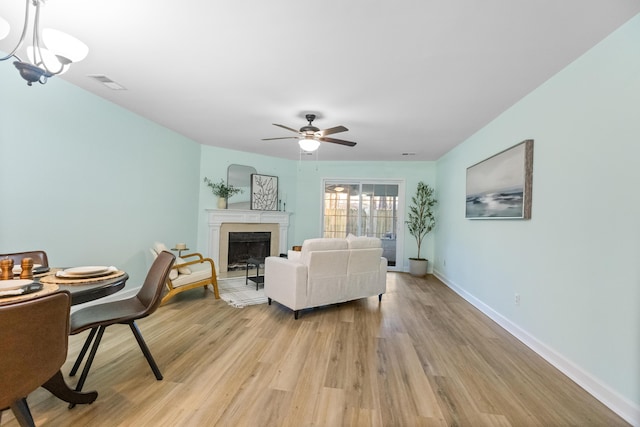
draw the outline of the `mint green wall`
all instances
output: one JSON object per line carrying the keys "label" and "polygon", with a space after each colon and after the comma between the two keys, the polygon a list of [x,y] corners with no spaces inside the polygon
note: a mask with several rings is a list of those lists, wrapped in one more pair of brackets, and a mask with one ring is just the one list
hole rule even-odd
{"label": "mint green wall", "polygon": [[[202,145],[200,181],[205,177],[218,181],[222,178],[226,180],[227,169],[230,164],[240,164],[255,167],[258,173],[278,176],[280,195],[284,192],[287,210],[292,213],[287,247],[301,243],[304,239],[318,237],[321,231],[321,223],[322,179],[328,178],[389,179],[404,180],[410,196],[420,180],[435,185],[435,162],[319,162],[312,160],[294,161]],[[208,236],[208,227],[205,209],[215,209],[217,205],[217,197],[212,195],[209,188],[202,182],[200,188],[200,197],[198,239],[197,246],[199,251],[207,254]],[[405,258],[416,255],[415,241],[407,234],[404,244]],[[433,260],[433,239],[429,236],[426,243],[426,256]]]}
{"label": "mint green wall", "polygon": [[[435,162],[346,162],[340,161],[328,162],[304,161],[296,163],[297,171],[297,198],[295,221],[296,226],[295,241],[299,244],[305,239],[319,236],[321,232],[322,198],[322,179],[329,178],[386,179],[396,179],[405,181],[405,210],[407,204],[407,200],[415,191],[417,184],[421,180],[431,185],[435,185]],[[404,232],[403,259],[398,259],[398,263],[408,263],[408,257],[417,255],[417,248],[414,240],[406,230],[406,225],[402,224],[402,228]],[[433,234],[427,237],[423,247],[427,250],[422,255],[431,260],[433,259]],[[361,142],[362,147],[366,147],[366,142]]]}
{"label": "mint green wall", "polygon": [[[280,197],[283,203],[286,203],[286,210],[291,211],[296,202],[296,172],[295,163],[289,160],[276,158],[250,153],[203,145],[201,146],[199,187],[198,230],[197,248],[203,254],[208,254],[208,229],[206,209],[217,209],[217,197],[212,194],[210,189],[203,181],[205,176],[217,183],[222,179],[226,182],[227,178],[227,169],[229,165],[236,164],[255,167],[257,174],[277,176]],[[289,231],[290,241],[295,232],[295,224],[290,224]]]}
{"label": "mint green wall", "polygon": [[0,103],[0,253],[37,249],[45,249],[53,266],[92,265],[116,265],[131,274],[128,286],[140,286],[152,261],[148,248],[157,239],[168,244],[196,239],[200,148],[198,144],[56,78],[50,79],[47,84],[28,87],[9,61],[0,63],[1,96]]}
{"label": "mint green wall", "polygon": [[[624,26],[469,139],[438,161],[437,182],[443,212],[436,235],[436,273],[451,285],[484,305],[486,310],[512,324],[569,366],[584,383],[600,383],[602,390],[595,392],[607,399],[607,388],[611,388],[609,397],[628,404],[623,410],[640,424],[640,198],[637,186],[640,181],[639,105],[640,97],[640,16]],[[535,140],[532,220],[465,220],[465,171],[467,167],[529,137]],[[520,306],[515,305],[514,293],[521,294]]]}
{"label": "mint green wall", "polygon": [[[409,197],[420,180],[436,185],[439,225],[427,241],[427,257],[435,262],[434,272],[459,291],[528,336],[544,350],[574,367],[590,383],[609,389],[618,402],[626,402],[636,420],[640,420],[640,309],[640,226],[640,198],[635,187],[640,180],[637,110],[640,103],[640,17],[635,19],[437,162],[340,162],[290,161],[198,144],[55,78],[44,86],[27,87],[10,63],[0,63],[0,238],[0,252],[45,248],[53,265],[114,264],[129,272],[134,286],[142,281],[150,263],[148,248],[155,239],[170,245],[181,241],[206,253],[207,233],[205,209],[216,207],[216,200],[201,178],[224,179],[229,163],[253,165],[259,173],[279,176],[280,190],[286,194],[287,210],[293,212],[288,246],[320,234],[322,178],[403,179]],[[527,138],[535,139],[533,218],[529,221],[470,221],[464,219],[465,168]],[[403,248],[406,257],[415,255],[415,242],[407,234]],[[520,305],[513,304],[516,291],[522,296]]]}

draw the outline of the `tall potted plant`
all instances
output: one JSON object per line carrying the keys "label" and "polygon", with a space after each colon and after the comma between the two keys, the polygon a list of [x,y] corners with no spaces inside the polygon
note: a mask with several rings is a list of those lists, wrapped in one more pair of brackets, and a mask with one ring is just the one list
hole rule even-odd
{"label": "tall potted plant", "polygon": [[406,222],[409,232],[416,240],[418,252],[416,258],[409,258],[410,274],[417,276],[426,276],[428,263],[427,259],[421,257],[421,247],[425,237],[436,225],[436,220],[434,210],[437,201],[434,197],[434,189],[420,180],[417,186],[416,193],[411,199],[412,203],[409,207],[408,220]]}
{"label": "tall potted plant", "polygon": [[218,202],[218,209],[227,209],[227,199],[235,194],[241,193],[242,189],[234,187],[233,185],[229,185],[225,184],[222,178],[218,184],[205,177],[204,181],[211,190],[213,194],[219,197]]}

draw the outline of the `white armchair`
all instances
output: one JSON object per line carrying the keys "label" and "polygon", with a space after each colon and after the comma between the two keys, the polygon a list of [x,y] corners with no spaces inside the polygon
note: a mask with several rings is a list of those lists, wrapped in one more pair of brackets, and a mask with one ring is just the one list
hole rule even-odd
{"label": "white armchair", "polygon": [[[204,258],[200,253],[191,253],[180,257],[176,257],[176,261],[169,275],[166,285],[168,291],[163,297],[160,304],[163,305],[172,298],[179,293],[196,288],[202,287],[206,290],[211,284],[216,299],[220,299],[214,261],[210,258]],[[163,243],[155,243],[151,251],[155,258],[158,254],[164,250],[169,251]]]}

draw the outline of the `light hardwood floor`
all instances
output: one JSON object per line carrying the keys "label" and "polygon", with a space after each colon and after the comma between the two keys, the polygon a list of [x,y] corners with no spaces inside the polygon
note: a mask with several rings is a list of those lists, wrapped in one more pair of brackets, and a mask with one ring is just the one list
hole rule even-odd
{"label": "light hardwood floor", "polygon": [[[156,381],[127,326],[115,326],[108,328],[84,389],[98,389],[99,399],[91,405],[79,405],[72,410],[41,388],[27,398],[38,426],[335,426],[343,425],[374,426],[613,426],[628,424],[433,277],[419,279],[402,273],[388,273],[388,290],[379,305],[377,297],[302,312],[296,321],[291,311],[275,303],[236,309],[198,289],[181,294],[150,317],[138,323],[164,375],[164,381]],[[62,372],[67,374],[86,334],[70,337],[70,352]],[[2,426],[17,426],[10,411],[3,413]]]}

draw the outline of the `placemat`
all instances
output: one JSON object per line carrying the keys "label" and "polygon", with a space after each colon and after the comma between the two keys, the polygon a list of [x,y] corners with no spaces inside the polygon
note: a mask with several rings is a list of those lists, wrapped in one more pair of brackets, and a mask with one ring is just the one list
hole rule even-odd
{"label": "placemat", "polygon": [[125,274],[125,272],[119,270],[114,272],[107,275],[97,277],[89,278],[69,278],[59,277],[55,275],[55,273],[44,276],[39,279],[41,283],[57,284],[68,285],[80,285],[97,282],[103,281],[111,279],[116,278]]}
{"label": "placemat", "polygon": [[54,284],[43,284],[43,288],[39,291],[21,295],[12,296],[4,297],[0,298],[0,305],[3,305],[17,302],[49,294],[54,292],[58,290],[58,285]]}

